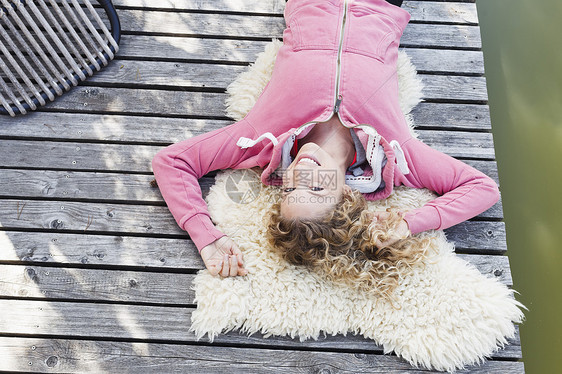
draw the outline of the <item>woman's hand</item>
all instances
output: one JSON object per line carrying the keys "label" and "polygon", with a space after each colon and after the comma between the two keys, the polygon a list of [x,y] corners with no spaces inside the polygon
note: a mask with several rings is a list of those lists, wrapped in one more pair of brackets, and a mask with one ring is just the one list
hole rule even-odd
{"label": "woman's hand", "polygon": [[[380,248],[387,247],[397,242],[410,236],[411,235],[408,224],[402,217],[399,222],[395,228],[392,232],[389,238],[383,241],[377,239],[375,243],[376,248]],[[372,212],[372,219],[374,227],[386,230],[385,224],[384,226],[384,221],[388,220],[393,213],[381,211]]]}
{"label": "woman's hand", "polygon": [[223,277],[242,275],[243,276],[249,272],[244,267],[243,258],[243,254],[235,243],[227,236],[223,236],[210,244],[202,248],[201,255],[206,267],[213,276],[219,274]]}

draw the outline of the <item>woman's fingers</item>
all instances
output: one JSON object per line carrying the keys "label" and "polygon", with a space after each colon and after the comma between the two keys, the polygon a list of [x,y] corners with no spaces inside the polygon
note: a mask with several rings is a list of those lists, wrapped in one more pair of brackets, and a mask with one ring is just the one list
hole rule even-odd
{"label": "woman's fingers", "polygon": [[225,240],[221,238],[220,246],[212,258],[207,258],[207,253],[203,253],[205,254],[204,260],[211,275],[220,275],[221,277],[238,276],[238,275],[243,276],[249,272],[244,268],[243,255],[234,242],[229,242],[228,238]]}
{"label": "woman's fingers", "polygon": [[243,261],[244,261],[242,252],[234,242],[231,251],[232,254],[235,255],[240,258],[239,265],[242,266],[243,266]]}
{"label": "woman's fingers", "polygon": [[237,256],[230,256],[229,261],[230,268],[229,275],[232,276],[237,276],[238,274],[238,263]]}
{"label": "woman's fingers", "polygon": [[220,274],[223,277],[228,277],[230,272],[229,266],[229,262],[228,255],[224,255],[223,258],[222,264],[222,268]]}
{"label": "woman's fingers", "polygon": [[236,259],[238,267],[238,275],[246,275],[241,272],[241,270],[245,270],[244,267],[244,257],[242,252],[234,242],[232,247],[231,252]]}
{"label": "woman's fingers", "polygon": [[[234,256],[224,255],[224,257],[221,266],[220,275],[223,277],[235,276],[242,275],[242,276],[247,274],[247,270],[240,266],[239,267],[240,260],[238,256]],[[211,272],[214,276],[216,273]]]}
{"label": "woman's fingers", "polygon": [[220,264],[214,264],[210,265],[207,267],[211,275],[215,276],[215,275],[219,274],[219,273],[221,270],[222,263],[218,263]]}
{"label": "woman's fingers", "polygon": [[243,268],[244,266],[244,265],[243,261],[242,256],[241,254],[238,254],[234,256],[237,260],[237,263],[239,267]]}
{"label": "woman's fingers", "polygon": [[239,266],[238,275],[244,276],[248,274],[248,273],[247,269],[244,268],[243,259],[242,260],[242,255],[238,255],[240,256],[237,256]]}

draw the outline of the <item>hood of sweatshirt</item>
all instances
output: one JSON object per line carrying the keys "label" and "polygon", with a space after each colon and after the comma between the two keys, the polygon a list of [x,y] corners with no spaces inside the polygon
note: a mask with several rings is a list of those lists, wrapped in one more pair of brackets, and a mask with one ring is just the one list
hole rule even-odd
{"label": "hood of sweatshirt", "polygon": [[[365,194],[367,199],[372,200],[387,198],[391,193],[394,185],[395,173],[400,172],[403,176],[409,173],[408,165],[399,143],[395,139],[389,142],[372,127],[367,125],[356,125],[350,129],[357,154],[357,161],[347,169],[345,183],[351,187]],[[270,141],[272,145],[266,152],[259,152],[270,159],[261,176],[262,182],[267,185],[283,185],[283,174],[293,160],[290,152],[296,140],[305,137],[315,125],[322,125],[316,122],[309,122],[288,131],[276,138],[271,132],[264,133],[254,139],[243,137],[238,138],[237,145],[241,148],[250,148],[258,145],[263,147],[263,141]]]}

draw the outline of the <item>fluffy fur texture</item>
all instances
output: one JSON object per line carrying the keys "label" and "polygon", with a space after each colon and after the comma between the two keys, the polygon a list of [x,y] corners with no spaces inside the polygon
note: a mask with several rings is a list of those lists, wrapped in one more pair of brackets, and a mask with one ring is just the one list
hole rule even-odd
{"label": "fluffy fur texture", "polygon": [[[431,256],[402,272],[391,301],[328,279],[303,267],[290,265],[277,253],[269,248],[266,237],[267,221],[271,206],[279,199],[280,189],[264,185],[257,198],[249,204],[239,204],[232,201],[226,192],[226,180],[234,173],[246,173],[259,182],[259,170],[228,170],[218,174],[207,198],[210,212],[218,228],[233,239],[244,253],[249,276],[223,279],[202,269],[196,277],[193,286],[196,293],[197,310],[192,314],[192,328],[198,339],[207,334],[210,340],[221,333],[236,329],[249,334],[260,332],[267,336],[275,335],[316,339],[322,334],[360,334],[383,346],[385,353],[394,352],[415,366],[451,371],[478,363],[505,344],[515,333],[514,323],[523,321],[522,305],[513,298],[513,291],[495,279],[484,276],[473,266],[455,256],[453,244],[447,241],[443,232],[434,231],[417,234],[421,238],[429,238],[432,243]],[[241,119],[252,106],[268,81],[280,42],[271,42],[254,64],[229,87],[228,113],[235,119]],[[398,187],[390,197],[384,200],[368,203],[368,210],[384,210],[388,208],[407,210],[421,206],[435,197],[429,190]],[[402,110],[407,114],[420,101],[422,85],[413,66],[404,52],[400,52],[399,69]]]}

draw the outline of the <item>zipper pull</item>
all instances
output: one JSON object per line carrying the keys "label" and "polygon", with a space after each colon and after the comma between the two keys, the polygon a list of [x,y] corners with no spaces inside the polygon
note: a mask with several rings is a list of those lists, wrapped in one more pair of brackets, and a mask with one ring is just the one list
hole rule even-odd
{"label": "zipper pull", "polygon": [[339,108],[343,98],[342,99],[342,95],[340,94],[337,99],[335,104],[334,111],[336,113],[340,112],[339,111]]}

